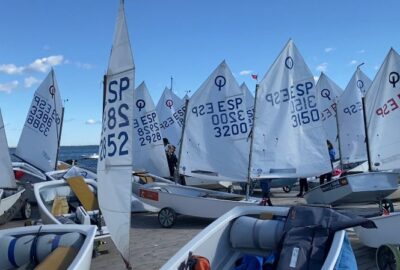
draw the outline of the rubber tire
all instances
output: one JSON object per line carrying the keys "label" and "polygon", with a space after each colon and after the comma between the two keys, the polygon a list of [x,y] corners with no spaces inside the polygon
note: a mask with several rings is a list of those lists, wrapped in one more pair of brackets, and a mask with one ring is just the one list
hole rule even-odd
{"label": "rubber tire", "polygon": [[399,247],[395,245],[387,244],[388,245],[383,245],[379,247],[376,251],[376,264],[378,269],[381,270],[399,270],[400,268],[400,254]]}
{"label": "rubber tire", "polygon": [[290,193],[292,188],[291,186],[285,186],[283,187],[282,188],[285,193]]}
{"label": "rubber tire", "polygon": [[27,200],[21,208],[21,215],[23,219],[30,219],[30,218],[32,214],[32,209],[31,205]]}
{"label": "rubber tire", "polygon": [[177,216],[175,210],[169,207],[165,207],[160,210],[158,214],[158,220],[160,224],[163,228],[171,228],[174,224],[176,222]]}

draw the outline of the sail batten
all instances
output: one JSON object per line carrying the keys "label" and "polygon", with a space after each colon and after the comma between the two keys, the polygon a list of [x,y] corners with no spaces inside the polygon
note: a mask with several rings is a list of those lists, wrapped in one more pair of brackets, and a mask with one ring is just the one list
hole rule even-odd
{"label": "sail batten", "polygon": [[393,49],[391,49],[385,59],[375,78],[365,96],[365,111],[366,115],[371,164],[373,170],[385,170],[400,169],[400,140],[398,136],[398,124],[400,120],[400,55]]}
{"label": "sail batten", "polygon": [[16,150],[16,156],[45,172],[51,171],[56,169],[58,151],[61,131],[62,111],[61,97],[53,68],[35,92]]}
{"label": "sail batten", "polygon": [[133,156],[133,151],[132,147],[133,141],[133,130],[132,126],[133,120],[134,71],[134,64],[125,17],[123,1],[121,1],[115,30],[113,43],[108,66],[107,73],[105,77],[105,98],[102,123],[101,138],[99,149],[99,158],[97,170],[98,180],[98,195],[100,207],[112,240],[129,268],[130,246],[129,239],[130,241],[131,199],[131,184]]}
{"label": "sail batten", "polygon": [[154,103],[144,82],[139,85],[135,91],[134,106],[134,116],[133,129],[134,149],[133,153],[134,157],[133,169],[136,171],[140,171],[144,170],[156,175],[163,177],[167,177],[170,176],[165,150],[163,142],[162,130]]}
{"label": "sail batten", "polygon": [[257,111],[255,113],[253,135],[253,142],[250,178],[308,177],[322,174],[331,170],[328,151],[317,102],[315,83],[313,76],[293,42],[290,40],[260,83],[256,98]]}
{"label": "sail batten", "polygon": [[247,139],[250,129],[246,109],[246,103],[245,96],[236,81],[233,75],[225,61],[223,61],[211,74],[207,79],[193,95],[188,104],[184,134],[182,140],[182,147],[179,168],[181,174],[200,177],[207,180],[245,182],[247,181],[247,174],[249,143]]}
{"label": "sail batten", "polygon": [[362,99],[363,95],[371,85],[371,81],[358,67],[339,99],[337,105],[337,114],[338,120],[341,157],[342,163],[346,164],[363,161],[367,160],[367,153],[365,141],[364,112],[362,106]]}
{"label": "sail batten", "polygon": [[5,131],[4,124],[1,111],[0,112],[0,188],[15,188],[16,184],[14,174],[12,168],[11,158],[10,157],[8,145]]}

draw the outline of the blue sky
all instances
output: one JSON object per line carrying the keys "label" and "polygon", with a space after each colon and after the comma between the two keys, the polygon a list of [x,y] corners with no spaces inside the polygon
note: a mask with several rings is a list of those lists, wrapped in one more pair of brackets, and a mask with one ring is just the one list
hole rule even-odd
{"label": "blue sky", "polygon": [[[262,78],[289,38],[293,39],[315,76],[323,71],[340,86],[344,88],[359,63],[364,62],[363,70],[372,80],[390,47],[400,50],[399,19],[400,2],[392,0],[384,1],[350,1],[346,0],[326,1],[206,0],[198,1],[182,0],[125,0],[126,13],[136,68],[136,87],[144,79],[156,103],[164,88],[170,84],[170,75],[174,77],[174,90],[181,98],[187,90],[194,92],[222,60],[226,60],[239,83],[246,82],[251,90],[256,83],[250,79],[250,73],[256,73]],[[99,144],[102,92],[101,80],[107,67],[118,7],[118,0],[97,1],[93,0],[68,1],[54,0],[2,0],[0,12],[0,104],[10,147],[17,144],[34,91],[45,77],[50,67],[54,67],[63,100],[67,98],[65,120],[61,145],[72,145]]]}

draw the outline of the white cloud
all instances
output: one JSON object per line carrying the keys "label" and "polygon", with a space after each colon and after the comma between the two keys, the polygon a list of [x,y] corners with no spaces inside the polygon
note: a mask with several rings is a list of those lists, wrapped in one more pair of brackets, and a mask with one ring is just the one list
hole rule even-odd
{"label": "white cloud", "polygon": [[349,62],[349,65],[355,65],[359,62],[357,60],[353,60]]}
{"label": "white cloud", "polygon": [[377,70],[379,69],[379,66],[376,65],[375,67],[374,65],[374,69]]}
{"label": "white cloud", "polygon": [[16,81],[8,82],[10,83],[0,84],[0,90],[1,92],[5,92],[9,93],[13,90],[17,88],[19,84],[19,82],[15,80]]}
{"label": "white cloud", "polygon": [[62,64],[64,59],[65,58],[61,55],[57,55],[55,56],[51,56],[38,59],[37,59],[26,67],[27,70],[30,70],[45,73],[49,71],[52,66],[56,66]]}
{"label": "white cloud", "polygon": [[32,76],[25,78],[24,81],[24,86],[27,88],[29,88],[34,85],[38,83],[39,81],[38,79]]}
{"label": "white cloud", "polygon": [[97,121],[93,119],[88,119],[85,123],[88,125],[93,125],[102,123],[99,121]]}
{"label": "white cloud", "polygon": [[314,76],[314,80],[316,83],[319,79],[319,76]]}
{"label": "white cloud", "polygon": [[328,63],[324,62],[324,63],[319,64],[316,68],[317,71],[322,72],[326,72],[328,67]]}
{"label": "white cloud", "polygon": [[82,69],[86,69],[88,70],[93,68],[93,65],[89,64],[90,63],[85,63],[77,62],[76,64],[78,68]]}
{"label": "white cloud", "polygon": [[365,53],[365,50],[363,49],[359,50],[358,49],[357,53],[361,54]]}
{"label": "white cloud", "polygon": [[46,73],[49,71],[52,66],[56,66],[62,64],[64,59],[64,56],[60,55],[55,55],[34,60],[33,62],[26,66],[17,66],[14,64],[1,64],[0,67],[0,72],[2,72],[10,75],[19,74],[20,74],[26,71],[32,71]]}
{"label": "white cloud", "polygon": [[25,67],[17,67],[16,65],[12,64],[4,64],[0,65],[0,72],[2,72],[10,75],[19,74],[23,72],[24,68]]}
{"label": "white cloud", "polygon": [[239,74],[242,76],[244,76],[252,74],[254,72],[251,70],[242,70],[242,72],[241,70]]}
{"label": "white cloud", "polygon": [[334,49],[335,51],[335,49],[331,47],[328,47],[323,50],[327,53],[328,53],[332,52]]}

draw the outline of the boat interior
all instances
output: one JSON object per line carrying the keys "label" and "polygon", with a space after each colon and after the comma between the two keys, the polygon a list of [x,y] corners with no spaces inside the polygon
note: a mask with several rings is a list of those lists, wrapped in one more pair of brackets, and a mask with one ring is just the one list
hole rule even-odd
{"label": "boat interior", "polygon": [[82,177],[74,177],[67,180],[67,185],[63,182],[56,186],[51,185],[40,188],[40,193],[41,199],[48,211],[62,224],[72,224],[99,225],[103,226],[104,222],[100,214],[96,192],[96,187],[84,181]]}
{"label": "boat interior", "polygon": [[74,260],[85,240],[85,235],[78,232],[60,233],[41,233],[39,230],[37,233],[33,233],[16,235],[2,235],[0,238],[0,264],[2,269],[34,269],[38,270],[51,269],[67,269],[68,267]]}
{"label": "boat interior", "polygon": [[234,269],[244,263],[244,260],[255,259],[255,256],[263,257],[265,259],[269,257],[278,250],[281,238],[283,234],[284,223],[285,217],[281,216],[274,216],[270,214],[264,214],[262,215],[255,215],[241,216],[221,226],[211,235],[209,235],[209,239],[205,239],[192,250],[194,255],[199,255],[207,258],[214,269]]}

